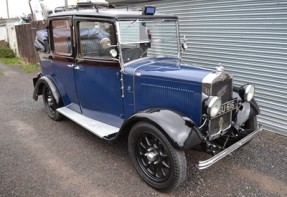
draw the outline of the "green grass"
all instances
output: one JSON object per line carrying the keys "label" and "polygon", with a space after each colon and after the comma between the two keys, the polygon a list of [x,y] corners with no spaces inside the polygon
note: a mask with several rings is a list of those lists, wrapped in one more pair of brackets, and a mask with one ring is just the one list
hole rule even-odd
{"label": "green grass", "polygon": [[20,68],[24,71],[28,73],[36,72],[40,71],[40,67],[36,64],[27,64],[23,62],[20,58],[14,57],[16,58],[0,58],[0,62],[1,62],[7,65],[15,65],[20,66]]}
{"label": "green grass", "polygon": [[22,66],[21,64],[21,69],[26,72],[29,73],[36,72],[40,71],[40,69],[38,65],[36,64],[23,64]]}
{"label": "green grass", "polygon": [[13,58],[0,58],[0,62],[1,62],[7,65],[22,65],[23,63],[20,58],[15,57]]}

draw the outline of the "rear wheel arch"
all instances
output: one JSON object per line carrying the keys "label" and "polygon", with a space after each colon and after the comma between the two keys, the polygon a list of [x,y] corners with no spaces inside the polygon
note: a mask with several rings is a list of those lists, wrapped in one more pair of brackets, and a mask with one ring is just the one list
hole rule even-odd
{"label": "rear wheel arch", "polygon": [[52,77],[47,76],[43,76],[39,78],[39,79],[35,85],[33,95],[33,99],[37,101],[38,100],[38,96],[43,94],[43,90],[45,86],[49,87],[58,105],[62,106],[63,104],[63,99],[62,99],[58,89],[54,82],[51,78]]}

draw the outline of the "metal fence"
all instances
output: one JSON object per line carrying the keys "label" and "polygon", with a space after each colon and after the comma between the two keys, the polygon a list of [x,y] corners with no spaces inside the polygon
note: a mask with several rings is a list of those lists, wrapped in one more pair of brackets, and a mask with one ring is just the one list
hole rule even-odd
{"label": "metal fence", "polygon": [[36,31],[41,29],[45,29],[47,25],[46,21],[35,21],[30,24],[26,24],[15,26],[17,38],[18,48],[20,57],[27,63],[33,63],[35,64],[39,62],[39,58],[37,53],[35,50],[34,43],[35,39]]}

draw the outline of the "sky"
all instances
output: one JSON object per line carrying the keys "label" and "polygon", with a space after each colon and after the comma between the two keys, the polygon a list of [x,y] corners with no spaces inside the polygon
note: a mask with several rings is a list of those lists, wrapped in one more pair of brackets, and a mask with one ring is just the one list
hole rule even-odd
{"label": "sky", "polygon": [[[8,0],[9,10],[9,14],[10,18],[14,17],[18,17],[23,15],[24,12],[26,15],[31,13],[29,5],[29,0]],[[7,18],[7,11],[6,4],[6,0],[0,0],[0,18]],[[53,5],[57,5],[62,6],[64,5],[65,0],[45,0],[47,1]],[[73,3],[74,5],[76,1],[77,0],[68,0],[70,5],[70,1],[72,6]]]}
{"label": "sky", "polygon": [[[15,17],[21,16],[24,12],[26,15],[30,13],[30,10],[28,0],[8,0],[9,10],[9,12],[10,18]],[[0,0],[0,18],[7,18],[6,0]]]}

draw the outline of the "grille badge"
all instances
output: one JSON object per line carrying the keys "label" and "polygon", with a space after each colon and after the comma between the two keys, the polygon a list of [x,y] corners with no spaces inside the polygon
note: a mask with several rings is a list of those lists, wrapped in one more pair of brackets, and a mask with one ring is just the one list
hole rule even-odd
{"label": "grille badge", "polygon": [[225,93],[227,88],[227,85],[224,85],[226,86],[222,86],[224,87],[220,89],[217,94],[218,97],[222,97]]}

